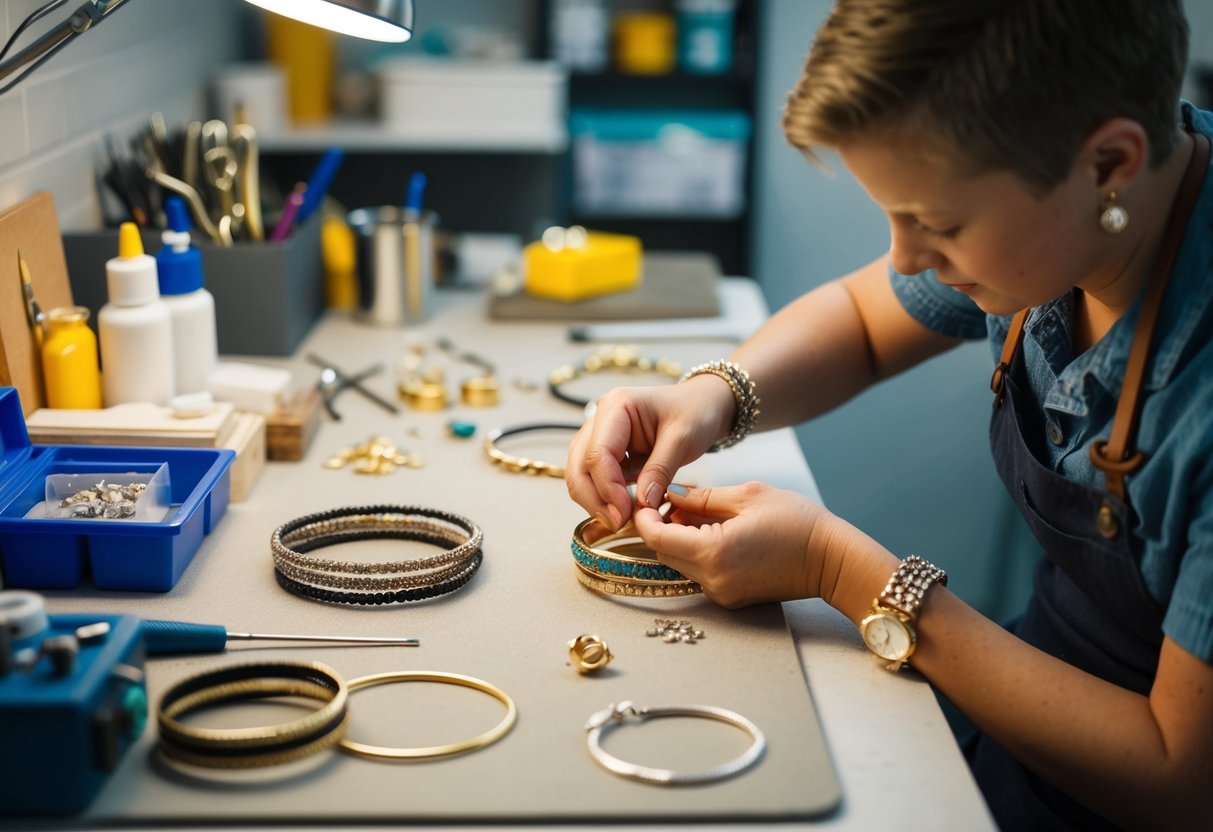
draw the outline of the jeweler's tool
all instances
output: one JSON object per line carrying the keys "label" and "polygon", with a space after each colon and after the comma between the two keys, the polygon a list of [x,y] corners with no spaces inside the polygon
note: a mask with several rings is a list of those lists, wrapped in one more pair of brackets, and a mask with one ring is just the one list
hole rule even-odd
{"label": "jeweler's tool", "polygon": [[371,645],[420,646],[420,639],[416,637],[368,637],[317,635],[266,634],[234,632],[227,630],[224,626],[173,621],[155,620],[144,620],[143,633],[147,654],[160,655],[184,653],[221,652],[226,649],[228,642],[235,640],[249,640],[319,642],[367,646]]}
{"label": "jeweler's tool", "polygon": [[42,343],[43,326],[45,314],[35,299],[30,270],[21,250],[18,248],[18,264],[22,287],[25,309],[28,322],[38,343]]}
{"label": "jeweler's tool", "polygon": [[376,365],[358,373],[347,373],[318,355],[312,353],[305,356],[308,361],[324,370],[332,370],[335,375],[336,383],[333,387],[334,394],[340,390],[349,387],[389,412],[394,414],[399,412],[399,408],[393,403],[380,396],[363,384],[364,379],[381,370],[381,365]]}

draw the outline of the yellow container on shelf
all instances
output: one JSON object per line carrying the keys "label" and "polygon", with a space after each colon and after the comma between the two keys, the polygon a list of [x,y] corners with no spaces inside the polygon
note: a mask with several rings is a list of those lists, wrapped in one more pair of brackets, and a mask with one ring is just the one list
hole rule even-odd
{"label": "yellow container on shelf", "polygon": [[615,67],[621,72],[630,74],[655,75],[670,73],[676,66],[676,25],[672,15],[658,12],[628,12],[616,15],[613,22]]}
{"label": "yellow container on shelf", "polygon": [[272,62],[282,68],[287,82],[288,113],[294,124],[306,124],[326,121],[332,116],[332,90],[334,78],[334,50],[331,33],[324,29],[271,13],[266,16],[267,52]]}
{"label": "yellow container on shelf", "polygon": [[636,288],[642,280],[642,246],[638,237],[593,231],[584,233],[584,240],[579,239],[576,245],[552,245],[551,240],[534,242],[524,247],[523,258],[525,291],[533,296],[570,302],[576,302],[587,298],[626,291]]}
{"label": "yellow container on shelf", "polygon": [[41,348],[47,407],[57,409],[98,409],[102,407],[102,396],[98,357],[98,345],[96,337],[87,324],[90,310],[81,306],[51,308],[46,314],[47,333]]}

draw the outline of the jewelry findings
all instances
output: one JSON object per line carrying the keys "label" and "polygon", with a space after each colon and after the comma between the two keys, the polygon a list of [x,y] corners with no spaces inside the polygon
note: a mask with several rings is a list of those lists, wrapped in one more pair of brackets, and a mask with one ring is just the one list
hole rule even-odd
{"label": "jewelry findings", "polygon": [[[596,762],[610,772],[629,779],[661,785],[691,785],[715,782],[739,775],[757,763],[765,751],[766,741],[763,732],[751,721],[738,713],[718,707],[705,705],[642,707],[625,700],[592,714],[585,726],[589,753]],[[682,772],[639,765],[619,759],[603,749],[601,743],[602,735],[611,729],[630,723],[641,723],[650,719],[680,716],[705,718],[727,723],[747,733],[752,739],[752,743],[743,754],[726,763],[699,772]]]}
{"label": "jewelry findings", "polygon": [[603,640],[596,634],[583,634],[567,643],[570,657],[576,666],[578,673],[582,675],[596,672],[607,666],[613,660],[613,655]]}
{"label": "jewelry findings", "polygon": [[693,644],[705,637],[704,630],[694,628],[691,622],[685,620],[665,619],[658,618],[654,620],[655,626],[646,630],[645,635],[649,637],[660,637],[664,643],[684,643]]}
{"label": "jewelry findings", "polygon": [[397,448],[387,436],[375,436],[365,443],[347,447],[326,459],[322,465],[328,469],[338,469],[350,466],[357,474],[384,475],[393,473],[400,467],[419,468],[424,466],[424,460],[419,456]]}

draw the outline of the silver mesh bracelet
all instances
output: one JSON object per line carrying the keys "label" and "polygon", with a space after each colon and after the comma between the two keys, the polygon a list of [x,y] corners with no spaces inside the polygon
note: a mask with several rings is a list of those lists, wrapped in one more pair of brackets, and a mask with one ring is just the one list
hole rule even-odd
{"label": "silver mesh bracelet", "polygon": [[[714,706],[700,705],[653,707],[641,707],[625,700],[592,714],[585,726],[589,752],[596,762],[609,771],[625,778],[662,785],[686,785],[710,783],[736,776],[756,764],[765,751],[766,741],[763,732],[751,721],[735,712]],[[676,716],[702,717],[727,723],[747,733],[754,740],[744,753],[730,761],[706,770],[694,772],[678,772],[668,769],[659,769],[623,761],[605,751],[600,743],[603,732],[628,720],[642,722],[646,719]]]}
{"label": "silver mesh bracelet", "polygon": [[729,434],[709,448],[710,453],[731,447],[741,441],[755,429],[761,401],[756,394],[756,385],[745,370],[732,361],[716,360],[695,366],[682,376],[680,383],[698,375],[711,374],[723,379],[730,387],[736,403],[736,413],[732,428]]}

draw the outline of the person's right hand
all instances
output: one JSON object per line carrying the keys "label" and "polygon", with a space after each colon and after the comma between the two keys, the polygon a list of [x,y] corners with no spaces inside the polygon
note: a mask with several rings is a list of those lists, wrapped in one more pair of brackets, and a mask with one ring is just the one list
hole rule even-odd
{"label": "person's right hand", "polygon": [[679,468],[702,455],[712,444],[730,432],[737,405],[727,382],[712,374],[702,374],[676,385],[659,387],[616,388],[599,399],[593,416],[579,431],[571,445],[566,466],[566,484],[571,498],[609,529],[618,530],[632,516],[633,502],[626,486],[635,481],[637,500],[643,506],[657,508]]}

